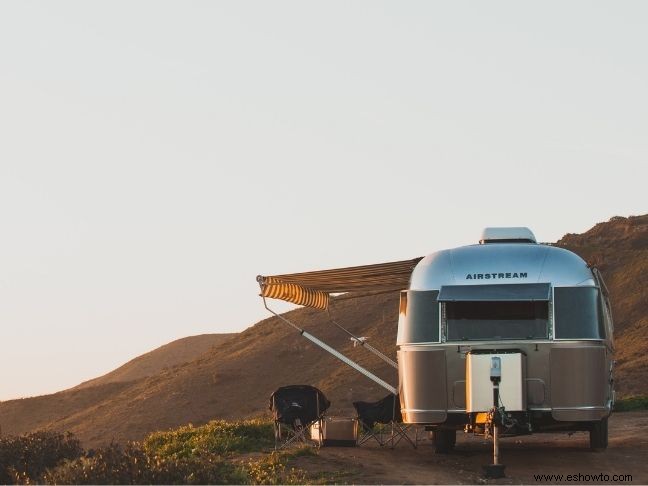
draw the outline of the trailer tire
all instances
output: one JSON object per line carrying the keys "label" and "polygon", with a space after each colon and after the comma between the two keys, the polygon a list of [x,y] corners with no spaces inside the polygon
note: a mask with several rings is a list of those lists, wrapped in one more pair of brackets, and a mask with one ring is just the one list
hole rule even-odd
{"label": "trailer tire", "polygon": [[454,449],[456,442],[456,430],[452,429],[437,429],[432,432],[432,439],[434,451],[437,454],[445,454],[450,452]]}
{"label": "trailer tire", "polygon": [[590,449],[593,451],[602,451],[606,449],[608,445],[608,417],[592,424],[589,434],[590,434]]}

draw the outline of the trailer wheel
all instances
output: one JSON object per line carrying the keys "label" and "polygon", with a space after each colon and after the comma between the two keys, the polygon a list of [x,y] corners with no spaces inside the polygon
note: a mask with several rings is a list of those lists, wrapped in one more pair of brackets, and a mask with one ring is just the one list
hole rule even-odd
{"label": "trailer wheel", "polygon": [[456,443],[456,430],[452,429],[435,429],[432,433],[432,437],[434,452],[438,454],[443,454],[451,452],[454,448]]}
{"label": "trailer wheel", "polygon": [[608,417],[592,424],[590,431],[590,449],[594,451],[602,451],[606,449],[608,445]]}

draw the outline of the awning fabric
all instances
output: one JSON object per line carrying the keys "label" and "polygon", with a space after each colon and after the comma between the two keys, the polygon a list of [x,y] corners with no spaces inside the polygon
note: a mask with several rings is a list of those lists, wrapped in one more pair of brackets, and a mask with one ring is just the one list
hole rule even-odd
{"label": "awning fabric", "polygon": [[483,285],[466,285],[442,286],[438,299],[440,301],[546,301],[550,300],[550,284],[546,283],[535,283],[533,284],[505,284]]}
{"label": "awning fabric", "polygon": [[331,293],[340,293],[362,291],[375,291],[402,290],[408,287],[411,274],[415,266],[423,257],[408,260],[378,264],[300,273],[270,276],[258,276],[257,280],[261,287],[261,296],[278,299],[301,305],[323,309],[327,309]]}

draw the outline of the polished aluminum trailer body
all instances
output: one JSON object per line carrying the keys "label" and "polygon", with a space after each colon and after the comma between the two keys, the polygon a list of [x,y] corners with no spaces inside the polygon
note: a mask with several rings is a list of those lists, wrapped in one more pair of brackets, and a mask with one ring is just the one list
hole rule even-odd
{"label": "polished aluminum trailer body", "polygon": [[522,399],[526,406],[525,415],[529,432],[560,428],[586,431],[588,425],[604,420],[611,412],[614,401],[612,319],[606,292],[600,275],[575,254],[562,248],[537,243],[523,232],[499,230],[485,233],[481,244],[440,251],[428,256],[418,263],[412,275],[409,290],[401,292],[398,338],[399,387],[403,419],[407,423],[457,429],[474,422],[474,414],[466,412],[467,356],[473,354],[517,353],[524,362]]}

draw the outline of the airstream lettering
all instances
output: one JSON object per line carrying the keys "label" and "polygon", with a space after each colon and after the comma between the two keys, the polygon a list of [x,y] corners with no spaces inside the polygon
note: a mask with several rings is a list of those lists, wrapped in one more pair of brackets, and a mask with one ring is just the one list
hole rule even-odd
{"label": "airstream lettering", "polygon": [[499,279],[522,278],[528,278],[528,272],[500,273],[495,272],[493,273],[482,273],[466,274],[466,280],[477,279]]}
{"label": "airstream lettering", "polygon": [[[436,450],[442,452],[453,448],[457,430],[483,431],[483,418],[493,405],[489,369],[492,357],[501,360],[500,405],[503,409],[503,436],[551,430],[585,430],[590,432],[591,449],[604,449],[607,445],[607,421],[614,403],[612,317],[604,283],[598,271],[589,267],[580,257],[565,249],[537,243],[531,231],[525,228],[486,228],[479,244],[436,252],[422,259],[414,268],[408,290],[402,291],[397,339],[400,400],[405,423],[424,425],[432,431]],[[506,279],[524,279],[512,283]]]}

